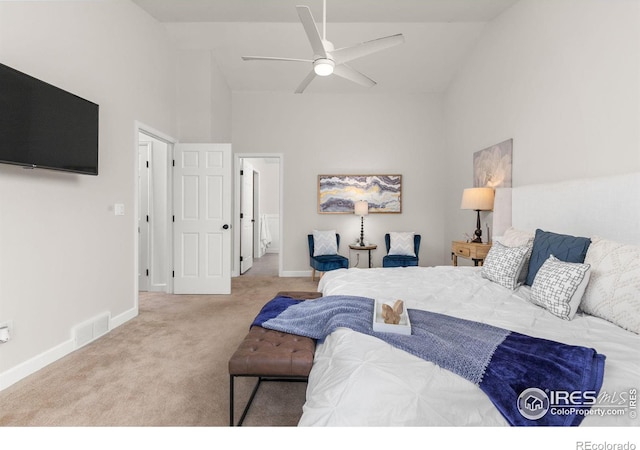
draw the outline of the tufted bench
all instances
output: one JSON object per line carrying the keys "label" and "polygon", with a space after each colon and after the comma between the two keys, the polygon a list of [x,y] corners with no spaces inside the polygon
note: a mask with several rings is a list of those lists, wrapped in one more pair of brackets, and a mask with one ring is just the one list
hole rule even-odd
{"label": "tufted bench", "polygon": [[[259,326],[253,326],[238,347],[230,359],[228,367],[230,378],[230,425],[234,426],[234,383],[235,377],[257,377],[257,381],[240,419],[237,426],[241,426],[262,381],[307,381],[313,362],[316,344],[314,339],[296,335],[266,329]],[[296,299],[311,299],[321,297],[321,293],[302,291],[281,291],[276,296],[286,296]]]}

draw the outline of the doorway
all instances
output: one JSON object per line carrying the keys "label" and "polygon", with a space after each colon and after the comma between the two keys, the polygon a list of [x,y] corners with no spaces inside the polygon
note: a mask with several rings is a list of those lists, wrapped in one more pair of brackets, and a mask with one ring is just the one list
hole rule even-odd
{"label": "doorway", "polygon": [[[135,126],[135,212],[138,224],[135,235],[136,292],[141,292],[140,288],[178,294],[190,293],[201,294],[228,294],[231,288],[232,264],[232,239],[230,235],[232,226],[232,159],[231,144],[178,144],[177,140],[136,121]],[[213,226],[217,230],[185,230],[184,226],[187,221],[195,226]],[[152,155],[147,173],[147,163],[141,155],[146,152]],[[195,169],[198,173],[184,173]]]}
{"label": "doorway", "polygon": [[282,244],[281,233],[282,215],[281,211],[282,199],[282,157],[278,154],[237,154],[236,159],[236,206],[237,216],[235,257],[234,260],[235,274],[243,276],[280,276],[282,268]]}
{"label": "doorway", "polygon": [[138,291],[172,292],[171,263],[172,259],[171,192],[171,169],[173,140],[145,126],[138,124],[136,137],[137,159],[136,170],[137,184],[136,207],[137,215],[137,271]]}

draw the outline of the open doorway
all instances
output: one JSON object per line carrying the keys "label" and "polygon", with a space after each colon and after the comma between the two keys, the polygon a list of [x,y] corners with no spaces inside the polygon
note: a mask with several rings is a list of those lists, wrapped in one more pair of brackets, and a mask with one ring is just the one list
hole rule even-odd
{"label": "open doorway", "polygon": [[137,184],[136,206],[137,216],[137,267],[138,291],[172,292],[171,264],[172,260],[171,192],[171,166],[174,140],[165,136],[160,133],[138,123],[136,138],[137,160],[136,168]]}
{"label": "open doorway", "polygon": [[236,184],[237,193],[236,198],[237,221],[236,232],[236,258],[237,275],[246,276],[279,276],[281,271],[281,198],[281,167],[282,159],[280,155],[264,154],[266,155],[236,155],[236,174],[239,175]]}

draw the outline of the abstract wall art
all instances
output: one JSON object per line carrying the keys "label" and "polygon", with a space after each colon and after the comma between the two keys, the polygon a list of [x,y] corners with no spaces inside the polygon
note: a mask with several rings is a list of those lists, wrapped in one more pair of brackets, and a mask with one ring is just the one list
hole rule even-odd
{"label": "abstract wall art", "polygon": [[318,213],[354,213],[354,202],[362,200],[367,201],[369,205],[369,213],[401,213],[402,175],[318,175]]}
{"label": "abstract wall art", "polygon": [[474,187],[508,188],[512,187],[512,156],[513,138],[474,153],[473,159],[474,181]]}

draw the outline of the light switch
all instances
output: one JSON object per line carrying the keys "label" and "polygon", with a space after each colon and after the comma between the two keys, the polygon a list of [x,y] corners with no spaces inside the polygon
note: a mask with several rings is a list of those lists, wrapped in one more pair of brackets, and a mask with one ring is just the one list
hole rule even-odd
{"label": "light switch", "polygon": [[117,216],[121,216],[125,215],[125,209],[124,204],[120,204],[118,203],[114,205],[114,214]]}

